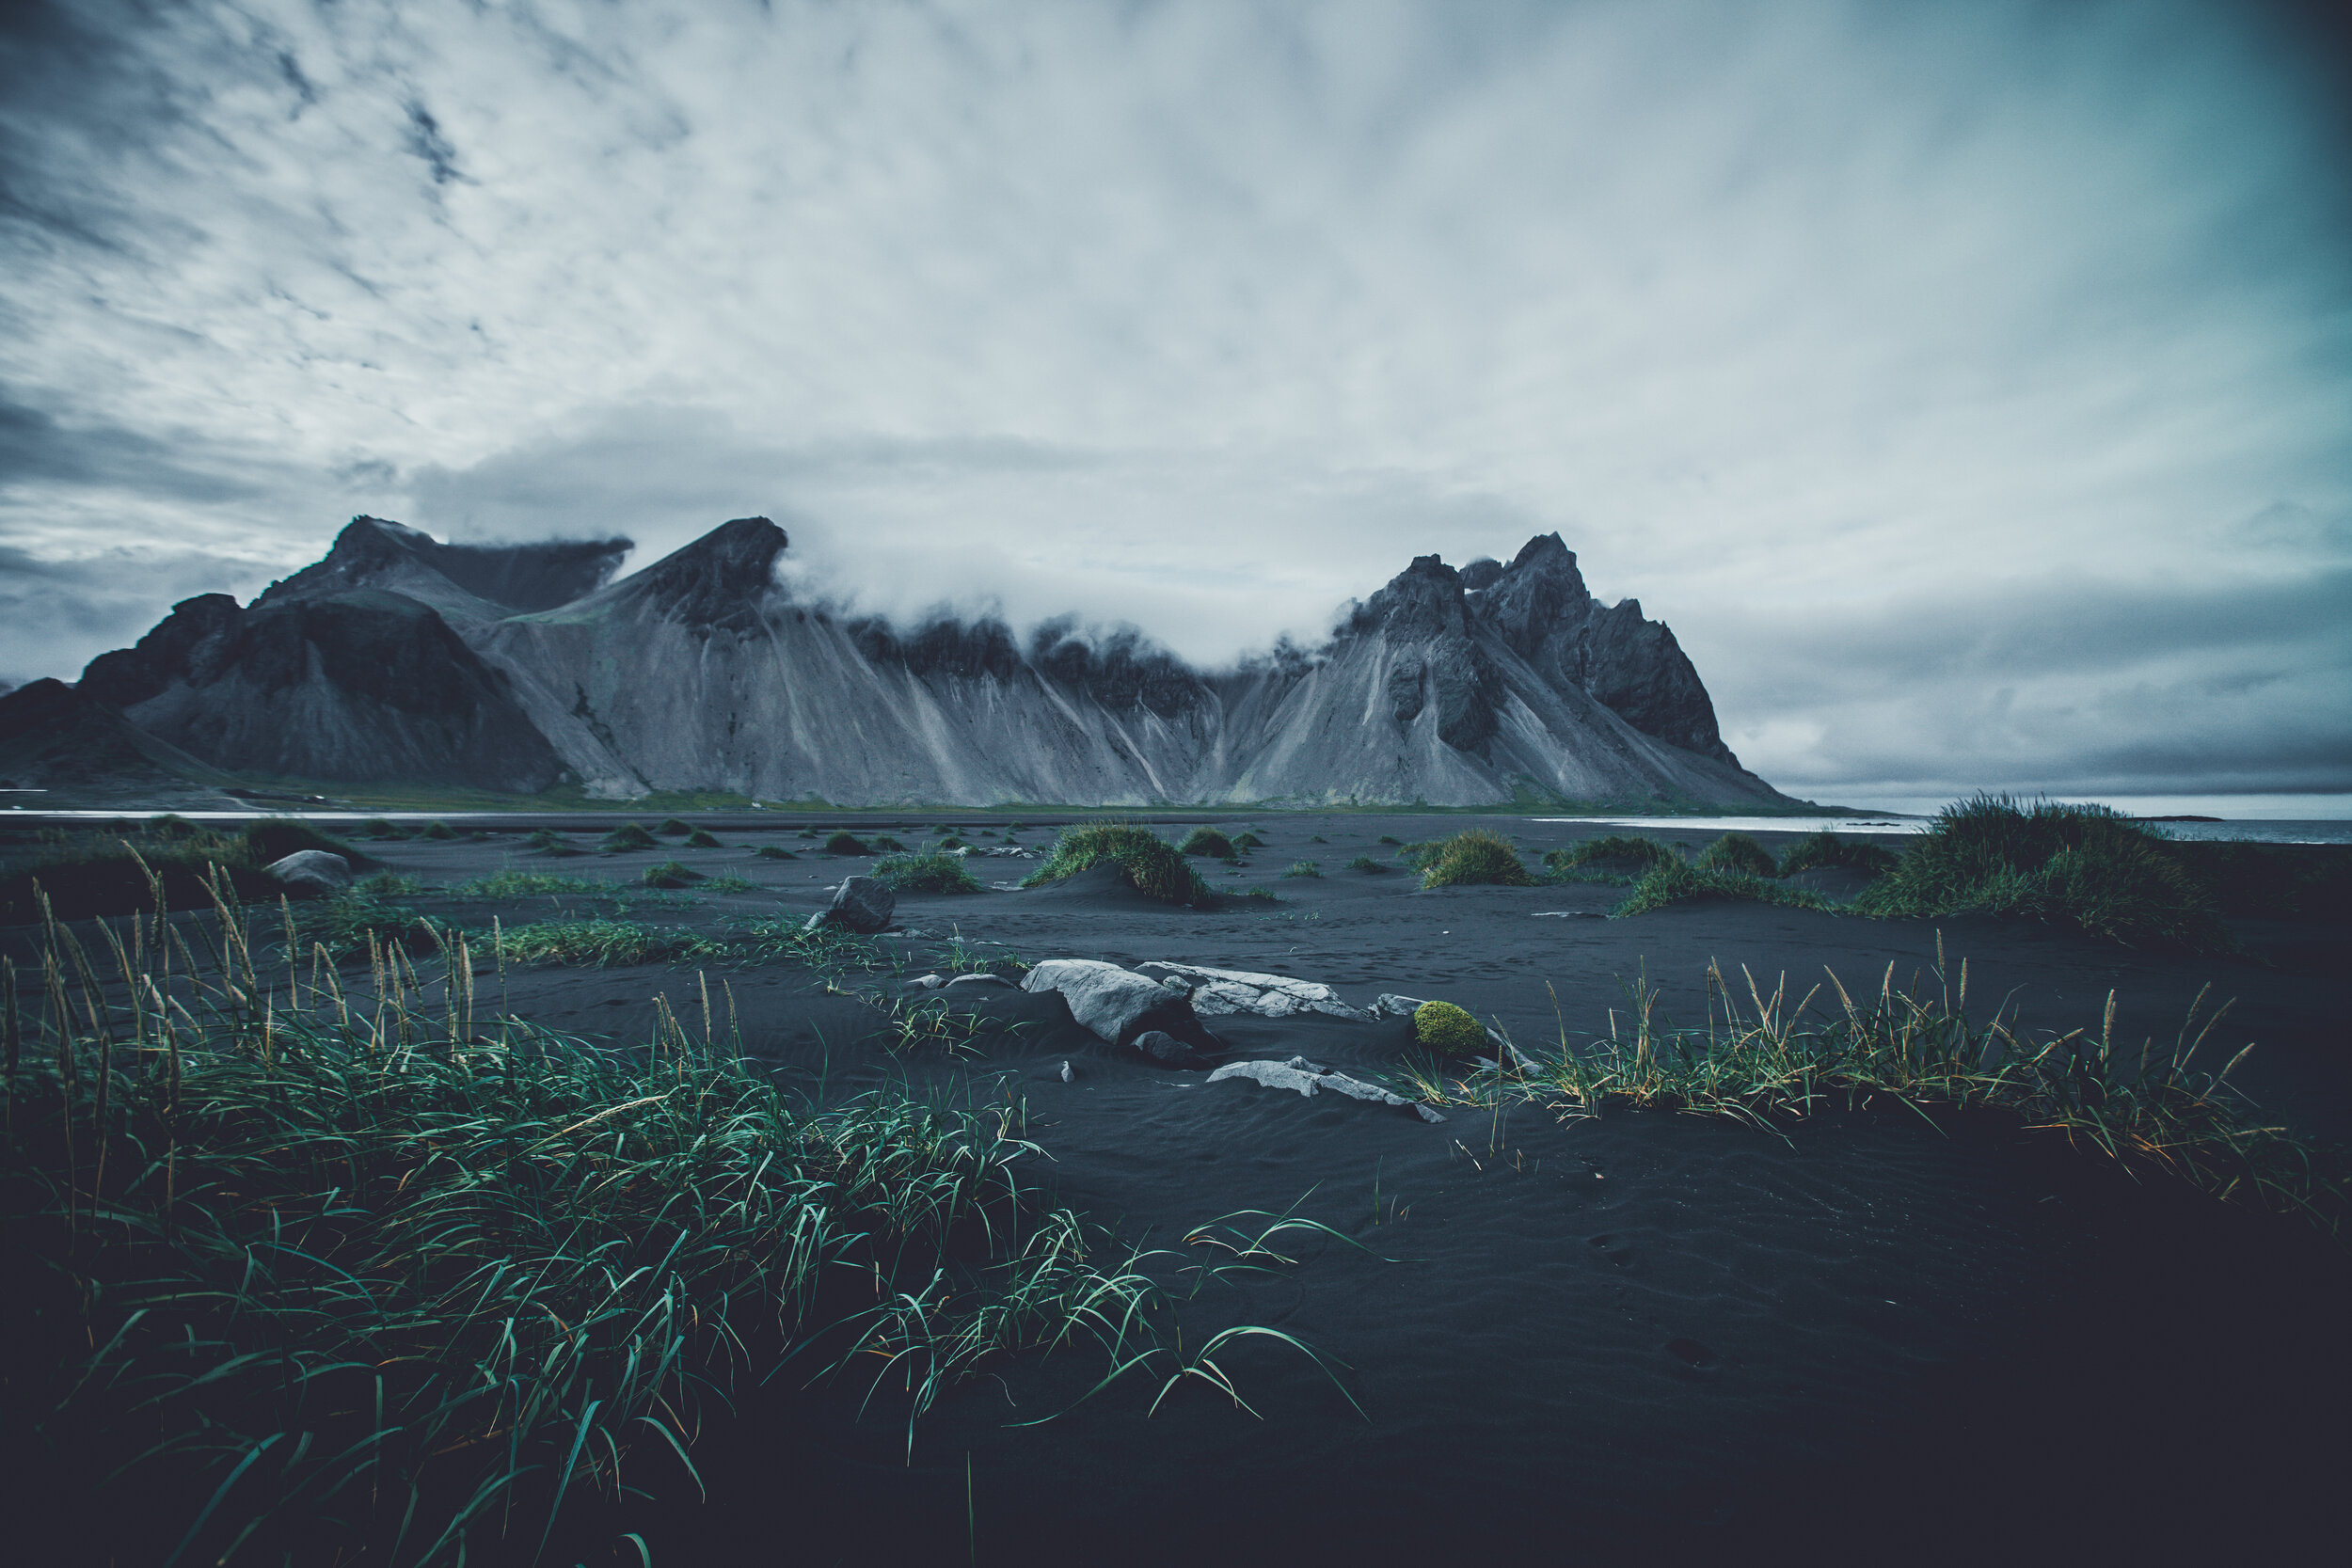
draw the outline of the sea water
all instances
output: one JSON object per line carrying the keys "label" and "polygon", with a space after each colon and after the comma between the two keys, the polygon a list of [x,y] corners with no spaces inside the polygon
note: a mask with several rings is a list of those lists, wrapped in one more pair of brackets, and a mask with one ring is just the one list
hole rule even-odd
{"label": "sea water", "polygon": [[[1890,815],[1861,816],[1538,816],[1527,820],[1549,824],[1574,824],[1653,832],[1831,832],[1883,835],[1925,832],[1933,823],[1931,816]],[[2185,841],[2221,841],[2286,844],[2352,844],[2352,819],[2318,820],[2244,819],[2211,821],[2149,821],[2143,825],[2169,837]]]}

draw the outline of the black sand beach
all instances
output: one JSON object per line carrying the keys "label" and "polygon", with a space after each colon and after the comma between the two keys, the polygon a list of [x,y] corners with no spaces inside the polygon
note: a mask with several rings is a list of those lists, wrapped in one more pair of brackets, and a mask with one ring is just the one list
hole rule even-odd
{"label": "black sand beach", "polygon": [[[634,1530],[667,1562],[1398,1562],[1480,1552],[1509,1560],[2279,1560],[2333,1541],[2344,1463],[2352,1260],[2310,1223],[2225,1204],[1994,1112],[1928,1115],[1897,1103],[1832,1109],[1772,1131],[1673,1112],[1457,1111],[1434,1126],[1406,1112],[1159,1069],[1093,1040],[1055,997],[964,987],[1016,1030],[980,1035],[977,1054],[885,1051],[877,1012],[793,969],[713,972],[751,1056],[835,1098],[898,1080],[1025,1107],[1025,1133],[1048,1152],[1028,1179],[1176,1271],[1229,1259],[1185,1236],[1238,1211],[1319,1221],[1268,1243],[1292,1261],[1203,1285],[1178,1311],[1187,1346],[1240,1323],[1295,1335],[1335,1370],[1263,1336],[1218,1351],[1249,1411],[1198,1379],[1160,1394],[1157,1373],[1087,1395],[1105,1368],[1083,1350],[1003,1363],[946,1396],[908,1439],[902,1397],[856,1375],[804,1392],[787,1370],[695,1444],[708,1501],[652,1449],[631,1461],[657,1501],[584,1510],[564,1560],[635,1561]],[[1803,992],[1833,971],[1857,993],[1893,982],[1957,991],[1963,958],[1971,1010],[2008,1006],[2029,1028],[2092,1026],[2112,990],[2123,1037],[2171,1039],[2200,990],[2234,1005],[2207,1052],[2259,1046],[2236,1076],[2265,1114],[2324,1137],[2352,1127],[2340,927],[2241,931],[2249,956],[2207,961],[2149,957],[2054,928],[1975,917],[1938,923],[1874,921],[1764,905],[1710,903],[1604,920],[1625,890],[1597,884],[1421,890],[1381,838],[1432,838],[1465,824],[1426,816],[1270,815],[1227,820],[1265,839],[1242,875],[1199,862],[1219,891],[1271,888],[1279,899],[1182,911],[1088,873],[1056,888],[898,900],[912,976],[952,933],[1040,959],[1172,960],[1321,980],[1360,1006],[1382,991],[1451,1000],[1534,1047],[1628,1027],[1629,986],[1645,974],[1677,1025],[1706,1022],[1708,967]],[[872,863],[824,854],[787,828],[720,833],[726,847],[543,860],[513,833],[370,845],[390,868],[432,886],[511,867],[625,880],[660,858],[759,884],[633,917],[714,927],[728,915],[815,909],[824,886]],[[497,1006],[562,1031],[627,1041],[651,1037],[656,996],[688,1006],[692,972],[653,967],[516,969]],[[1236,1060],[1295,1056],[1365,1074],[1393,1068],[1410,1037],[1405,1020],[1212,1018]],[[424,892],[403,901],[484,925],[592,911],[569,895],[465,905]],[[1599,827],[1491,819],[1533,859]],[[974,858],[982,880],[1014,883],[1035,861]],[[934,838],[945,818],[881,826],[913,844]]]}

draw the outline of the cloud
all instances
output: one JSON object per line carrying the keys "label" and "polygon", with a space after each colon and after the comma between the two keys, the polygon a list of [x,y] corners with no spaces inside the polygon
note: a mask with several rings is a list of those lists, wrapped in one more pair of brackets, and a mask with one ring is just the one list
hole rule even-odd
{"label": "cloud", "polygon": [[[252,0],[157,8],[95,0],[0,29],[0,377],[21,416],[1,430],[0,537],[44,560],[209,550],[235,581],[310,560],[354,510],[466,538],[621,530],[656,553],[728,516],[764,511],[787,524],[816,589],[903,615],[935,603],[1130,622],[1200,660],[1321,628],[1332,609],[1433,548],[1458,562],[1559,529],[1603,595],[1632,594],[1673,623],[1756,756],[1811,779],[1968,777],[1971,756],[2053,771],[2234,766],[2342,734],[2344,689],[2266,705],[2167,664],[2099,605],[2155,594],[2182,620],[2259,613],[2245,594],[2332,571],[2352,548],[2352,197],[2344,90],[2303,10],[2210,4],[1390,4],[494,6]],[[2038,592],[2106,634],[2003,613]],[[1970,720],[1957,751],[1939,726],[2010,688],[2010,716]],[[1939,626],[1963,651],[1939,660],[1895,632]]]}

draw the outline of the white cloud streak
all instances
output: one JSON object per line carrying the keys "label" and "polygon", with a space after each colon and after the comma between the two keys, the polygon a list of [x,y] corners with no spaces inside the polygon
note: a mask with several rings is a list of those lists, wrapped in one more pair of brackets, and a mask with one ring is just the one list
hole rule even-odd
{"label": "white cloud streak", "polygon": [[[2022,670],[1916,658],[1924,628],[2163,602],[2184,628],[2316,581],[2352,560],[2352,187],[2328,88],[2257,13],[2221,5],[1557,5],[310,6],[283,3],[77,13],[12,45],[0,112],[0,388],[31,420],[0,481],[0,540],[37,561],[211,550],[235,592],[312,556],[342,516],[365,509],[457,538],[628,531],[655,554],[733,515],[774,515],[829,591],[903,616],[935,603],[1126,620],[1200,660],[1324,626],[1332,609],[1432,548],[1459,562],[1558,528],[1603,595],[1637,594],[1692,650],[1745,761],[1788,787],[2223,778],[2234,787],[2352,788],[2352,652],[2318,631],[2207,656],[2135,641],[2128,659],[2061,639]],[[44,673],[137,630],[92,609],[84,633],[0,634],[0,672]]]}

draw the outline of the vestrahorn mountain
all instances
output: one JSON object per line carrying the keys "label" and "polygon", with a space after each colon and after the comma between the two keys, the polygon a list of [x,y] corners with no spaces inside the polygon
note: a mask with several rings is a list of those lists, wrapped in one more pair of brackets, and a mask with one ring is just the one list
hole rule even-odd
{"label": "vestrahorn mountain", "polygon": [[1417,803],[1466,807],[1520,800],[1703,808],[1795,806],[1740,766],[1722,741],[1708,695],[1670,631],[1631,602],[1598,604],[1556,533],[1532,539],[1508,564],[1481,560],[1459,571],[1423,555],[1354,610],[1325,644],[1200,672],[1132,633],[1092,638],[1053,622],[1022,642],[1001,620],[938,620],[909,630],[795,599],[775,578],[787,534],[765,517],[736,519],[616,583],[628,540],[487,546],[447,546],[400,524],[358,516],[325,558],[241,606],[225,594],[184,600],[135,647],[93,659],[69,703],[58,682],[36,682],[0,706],[103,716],[156,743],[148,752],[237,774],[328,783],[450,784],[530,795],[565,784],[604,799],[678,789],[850,804]]}

